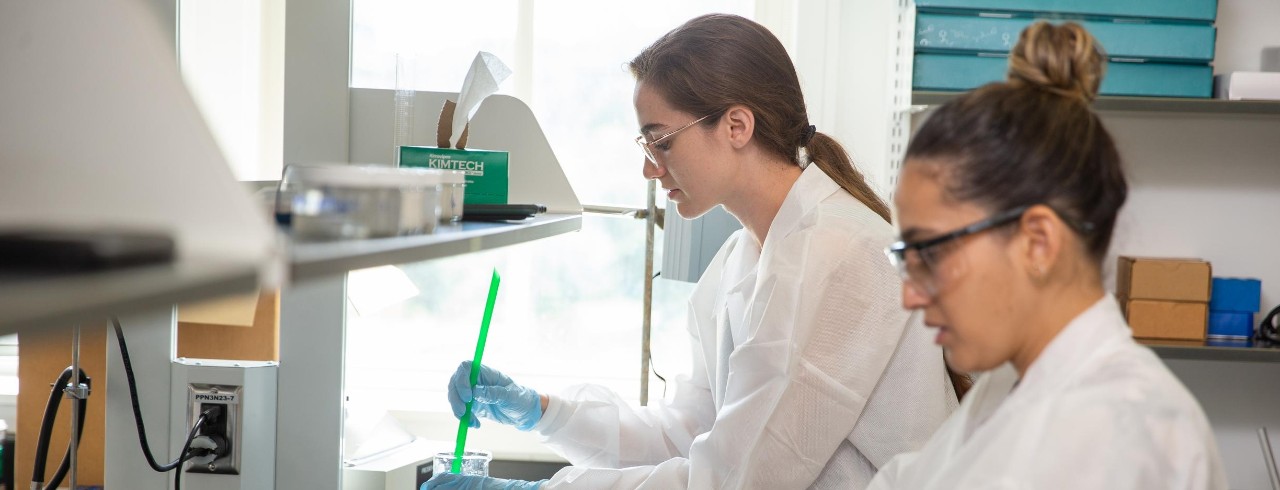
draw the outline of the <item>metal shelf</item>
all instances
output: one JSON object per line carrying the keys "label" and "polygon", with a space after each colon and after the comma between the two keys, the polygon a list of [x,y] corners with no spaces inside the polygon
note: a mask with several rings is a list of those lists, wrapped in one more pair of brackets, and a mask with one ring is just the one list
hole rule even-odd
{"label": "metal shelf", "polygon": [[391,264],[402,264],[486,250],[544,238],[581,229],[581,214],[548,214],[521,222],[499,223],[469,222],[439,227],[433,234],[376,239],[327,242],[291,242],[288,248],[290,275],[292,281],[297,282],[339,274],[352,270]]}
{"label": "metal shelf", "polygon": [[1280,363],[1280,348],[1274,348],[1247,346],[1234,347],[1226,346],[1214,346],[1190,343],[1177,343],[1154,340],[1140,340],[1139,343],[1148,346],[1162,359],[1250,362],[1263,362]]}
{"label": "metal shelf", "polygon": [[185,258],[169,264],[126,268],[99,272],[49,276],[0,276],[0,335],[37,328],[67,328],[78,323],[105,322],[108,317],[170,306],[175,304],[253,290],[258,287],[259,272],[256,264],[203,258]]}
{"label": "metal shelf", "polygon": [[[1094,105],[1096,110],[1107,112],[1160,112],[1194,114],[1235,114],[1280,115],[1280,101],[1236,101],[1216,99],[1168,98],[1152,97],[1128,97],[1100,96]],[[957,96],[962,92],[917,91],[912,93],[912,104],[925,106],[941,104]]]}

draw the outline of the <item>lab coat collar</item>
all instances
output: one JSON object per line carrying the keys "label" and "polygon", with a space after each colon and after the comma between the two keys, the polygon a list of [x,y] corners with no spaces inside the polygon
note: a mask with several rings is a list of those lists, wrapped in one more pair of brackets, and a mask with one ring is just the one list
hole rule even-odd
{"label": "lab coat collar", "polygon": [[834,193],[840,190],[840,186],[833,180],[817,165],[813,164],[806,167],[787,195],[770,225],[765,245],[766,248],[769,242],[776,241],[775,237],[781,238],[787,236],[798,228],[802,222],[802,218],[811,212],[823,201]]}
{"label": "lab coat collar", "polygon": [[1006,363],[988,373],[984,383],[979,383],[965,400],[972,405],[961,433],[962,437],[954,443],[961,444],[997,413],[1007,413],[1018,410],[1018,405],[1035,400],[1043,395],[1060,389],[1074,378],[1076,372],[1090,364],[1093,357],[1103,355],[1108,346],[1130,339],[1130,332],[1114,297],[1108,294],[1078,315],[1050,342],[1020,380],[1012,363]]}
{"label": "lab coat collar", "polygon": [[1072,378],[1072,374],[1083,366],[1088,365],[1091,358],[1101,354],[1108,343],[1129,338],[1129,331],[1115,299],[1108,293],[1072,320],[1046,347],[1028,369],[1019,385],[1038,391],[1053,389]]}

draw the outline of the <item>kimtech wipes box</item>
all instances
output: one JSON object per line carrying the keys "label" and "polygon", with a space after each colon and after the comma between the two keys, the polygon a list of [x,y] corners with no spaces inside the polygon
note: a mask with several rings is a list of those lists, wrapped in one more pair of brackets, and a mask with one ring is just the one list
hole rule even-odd
{"label": "kimtech wipes box", "polygon": [[508,200],[508,152],[500,151],[412,146],[401,146],[401,166],[463,171],[466,176],[466,184],[464,202],[468,204],[506,204]]}
{"label": "kimtech wipes box", "polygon": [[508,200],[508,152],[466,148],[470,124],[464,126],[456,143],[450,147],[452,128],[450,124],[454,117],[456,104],[446,100],[441,112],[437,133],[437,147],[417,146],[400,146],[400,166],[463,171],[466,176],[464,204],[506,204]]}
{"label": "kimtech wipes box", "polygon": [[[441,111],[437,128],[437,147],[413,146],[400,146],[400,166],[463,171],[467,177],[463,204],[506,204],[508,200],[508,152],[467,148],[469,122],[485,98],[497,92],[499,84],[511,74],[510,69],[490,53],[479,52],[473,61],[458,95],[458,102],[446,101]],[[455,132],[458,136],[455,143],[453,139]]]}

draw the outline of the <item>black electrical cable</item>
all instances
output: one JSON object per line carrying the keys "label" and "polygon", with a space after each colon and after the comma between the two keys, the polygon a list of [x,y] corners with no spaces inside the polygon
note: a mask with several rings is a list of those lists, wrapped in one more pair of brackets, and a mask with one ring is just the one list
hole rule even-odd
{"label": "black electrical cable", "polygon": [[1280,327],[1276,321],[1280,316],[1280,306],[1279,305],[1267,314],[1258,326],[1255,339],[1266,344],[1269,346],[1280,343]]}
{"label": "black electrical cable", "polygon": [[181,482],[182,466],[187,460],[195,458],[200,455],[193,454],[190,447],[196,435],[209,417],[216,417],[220,412],[220,408],[215,406],[202,412],[195,423],[192,427],[180,453],[181,455],[176,462],[176,467],[174,473],[174,490],[181,490]]}
{"label": "black electrical cable", "polygon": [[[45,410],[37,442],[36,458],[33,467],[33,483],[43,489],[54,489],[58,487],[69,471],[71,455],[70,443],[57,470],[47,486],[40,486],[46,469],[48,450],[54,424],[65,387],[70,380],[74,371],[69,365],[60,375],[53,385]],[[74,403],[78,404],[79,411],[73,435],[78,443],[82,436],[87,408],[87,399],[79,398]],[[80,369],[80,379],[87,387],[91,387],[91,379]]]}
{"label": "black electrical cable", "polygon": [[137,393],[136,382],[127,346],[118,318],[112,317],[112,322],[120,350],[126,376],[132,408],[142,450],[145,458],[150,467],[157,472],[165,472],[175,470],[175,490],[180,490],[180,477],[183,464],[188,460],[209,453],[203,449],[193,453],[190,447],[194,439],[204,424],[207,418],[215,418],[221,415],[221,408],[216,406],[202,412],[193,425],[185,441],[179,456],[173,461],[163,465],[158,463],[152,454],[146,435]]}

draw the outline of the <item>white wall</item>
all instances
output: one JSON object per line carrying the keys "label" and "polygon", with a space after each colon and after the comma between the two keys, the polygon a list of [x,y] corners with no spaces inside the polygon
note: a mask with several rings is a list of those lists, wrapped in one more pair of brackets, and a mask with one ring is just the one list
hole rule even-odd
{"label": "white wall", "polygon": [[[1129,114],[1103,114],[1104,121],[1119,144],[1127,168],[1131,193],[1128,204],[1122,209],[1111,254],[1205,258],[1212,263],[1214,275],[1256,277],[1263,280],[1263,310],[1280,303],[1280,185],[1280,116]],[[1280,374],[1280,364],[1197,361],[1170,361],[1166,362],[1199,399],[1214,427],[1233,489],[1270,487],[1254,432],[1263,424],[1280,436],[1280,390],[1257,388],[1272,385]],[[1114,268],[1114,259],[1107,261],[1108,276]]]}
{"label": "white wall", "polygon": [[[1280,189],[1280,115],[1177,115],[1154,113],[1106,113],[1103,119],[1118,141],[1128,169],[1131,191],[1129,203],[1121,213],[1112,253],[1202,257],[1212,262],[1215,276],[1245,276],[1263,279],[1262,304],[1264,312],[1280,303]],[[1265,424],[1274,436],[1280,433],[1280,390],[1271,389],[1280,373],[1280,364],[1197,361],[1166,361],[1199,400],[1214,428],[1232,488],[1247,489],[1270,488],[1255,431]],[[1269,0],[1219,0],[1215,73],[1260,69],[1263,48],[1280,46],[1280,2]]]}

